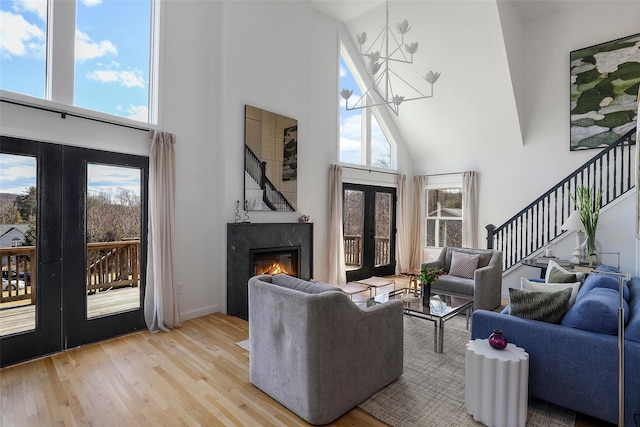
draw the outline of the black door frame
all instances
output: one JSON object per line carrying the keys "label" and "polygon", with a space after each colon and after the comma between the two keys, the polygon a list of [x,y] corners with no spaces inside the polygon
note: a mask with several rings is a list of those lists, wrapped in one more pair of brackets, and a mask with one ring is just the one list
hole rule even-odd
{"label": "black door frame", "polygon": [[[0,136],[0,148],[2,153],[37,157],[37,192],[38,202],[36,258],[36,328],[32,330],[0,337],[0,367],[6,366],[92,342],[103,340],[145,328],[144,313],[144,291],[146,282],[148,157],[144,157],[85,148],[79,148],[4,136]],[[87,163],[92,163],[141,168],[141,229],[139,254],[140,258],[140,309],[87,319],[86,278],[87,249],[86,245]]]}
{"label": "black door frame", "polygon": [[[63,324],[66,348],[71,348],[121,335],[145,328],[144,311],[144,294],[146,273],[147,235],[147,202],[148,158],[146,157],[75,147],[65,147],[63,158],[63,183],[65,190],[63,196],[63,211],[66,227],[62,254],[64,260],[75,260],[63,263],[62,272],[65,283],[63,287]],[[141,230],[139,250],[140,264],[140,281],[139,286],[141,294],[140,306],[138,309],[87,319],[86,276],[87,256],[86,221],[87,193],[87,167],[88,163],[137,168],[141,169]]]}
{"label": "black door frame", "polygon": [[63,341],[61,326],[61,270],[62,244],[59,231],[62,218],[62,187],[60,183],[60,166],[62,158],[61,145],[37,142],[10,137],[0,136],[1,153],[35,157],[37,161],[37,171],[36,184],[38,204],[38,213],[36,218],[37,230],[36,259],[36,288],[35,329],[0,337],[0,367],[62,350]]}
{"label": "black door frame", "polygon": [[[346,276],[348,282],[359,280],[373,276],[386,276],[395,274],[396,264],[396,205],[397,201],[396,192],[396,188],[359,184],[343,183],[343,207],[344,201],[345,190],[349,190],[362,191],[364,195],[364,218],[362,242],[362,267],[359,269],[347,271]],[[386,265],[375,266],[375,197],[376,193],[386,193],[391,194],[392,198],[391,205],[392,210],[391,214],[390,247],[390,263]]]}

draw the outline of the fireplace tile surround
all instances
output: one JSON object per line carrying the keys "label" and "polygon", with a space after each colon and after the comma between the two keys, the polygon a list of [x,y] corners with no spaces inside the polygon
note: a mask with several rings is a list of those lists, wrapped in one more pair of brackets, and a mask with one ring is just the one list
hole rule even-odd
{"label": "fireplace tile surround", "polygon": [[253,274],[253,264],[251,258],[251,251],[269,249],[299,247],[299,277],[308,281],[313,276],[313,223],[227,223],[227,314],[248,320],[248,280]]}

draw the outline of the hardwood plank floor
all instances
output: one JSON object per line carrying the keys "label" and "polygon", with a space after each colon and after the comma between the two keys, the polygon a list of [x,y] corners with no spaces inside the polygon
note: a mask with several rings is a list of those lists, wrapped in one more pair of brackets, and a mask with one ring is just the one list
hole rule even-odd
{"label": "hardwood plank floor", "polygon": [[[248,323],[238,318],[217,313],[184,322],[184,326],[169,333],[152,334],[145,331],[89,345],[0,370],[0,426],[94,425],[99,426],[177,426],[181,425],[224,426],[305,426],[309,424],[249,383],[249,354],[234,343],[248,338]],[[386,426],[357,407],[334,422],[332,426]]]}

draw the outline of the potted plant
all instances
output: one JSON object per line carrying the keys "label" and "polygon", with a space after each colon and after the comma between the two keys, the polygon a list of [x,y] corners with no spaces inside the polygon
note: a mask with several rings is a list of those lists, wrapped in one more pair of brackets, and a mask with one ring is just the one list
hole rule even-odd
{"label": "potted plant", "polygon": [[586,235],[586,249],[589,260],[589,265],[593,266],[593,258],[596,254],[596,232],[601,204],[602,194],[602,189],[596,193],[592,187],[588,186],[577,187],[577,194],[575,198],[572,194],[572,199],[580,216]]}
{"label": "potted plant", "polygon": [[437,267],[429,267],[423,266],[420,273],[417,277],[420,282],[422,287],[422,291],[423,305],[428,303],[430,295],[431,286],[435,281],[440,276],[444,273],[442,269]]}

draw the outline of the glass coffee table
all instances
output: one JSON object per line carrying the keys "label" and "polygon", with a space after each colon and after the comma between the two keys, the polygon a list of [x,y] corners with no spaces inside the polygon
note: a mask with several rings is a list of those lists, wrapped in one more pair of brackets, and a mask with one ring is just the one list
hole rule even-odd
{"label": "glass coffee table", "polygon": [[400,288],[389,292],[380,294],[370,298],[367,304],[369,306],[395,299],[399,299],[403,301],[404,305],[404,313],[407,315],[417,317],[434,323],[434,353],[443,353],[444,325],[446,321],[463,312],[466,312],[466,328],[469,329],[469,323],[470,317],[473,307],[473,300],[469,298],[454,296],[441,292],[431,293],[428,305],[424,304],[421,295],[415,289],[405,288]]}

